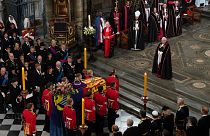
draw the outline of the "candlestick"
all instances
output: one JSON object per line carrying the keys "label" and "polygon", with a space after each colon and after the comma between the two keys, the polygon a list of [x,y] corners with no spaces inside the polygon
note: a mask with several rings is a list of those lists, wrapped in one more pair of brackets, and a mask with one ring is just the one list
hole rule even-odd
{"label": "candlestick", "polygon": [[87,69],[87,48],[84,48],[84,69]]}
{"label": "candlestick", "polygon": [[91,17],[92,16],[88,15],[88,27],[91,27]]}
{"label": "candlestick", "polygon": [[84,98],[82,98],[82,126],[86,125],[85,124],[85,113],[84,102]]}
{"label": "candlestick", "polygon": [[22,67],[22,88],[24,93],[26,91],[25,86],[25,74],[24,67]]}
{"label": "candlestick", "polygon": [[147,77],[148,79],[147,74],[145,71],[144,76],[144,97],[148,96],[147,95]]}

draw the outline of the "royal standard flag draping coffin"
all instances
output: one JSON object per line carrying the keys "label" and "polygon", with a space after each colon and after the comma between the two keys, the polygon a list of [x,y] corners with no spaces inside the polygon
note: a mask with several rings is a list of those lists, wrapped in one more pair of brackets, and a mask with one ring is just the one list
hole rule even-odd
{"label": "royal standard flag draping coffin", "polygon": [[97,92],[98,91],[98,87],[101,86],[103,86],[103,91],[107,90],[106,89],[106,83],[105,79],[104,79],[101,77],[94,77],[86,79],[82,82],[84,83],[88,86],[85,88],[83,93],[85,94],[88,90],[89,91],[93,93]]}

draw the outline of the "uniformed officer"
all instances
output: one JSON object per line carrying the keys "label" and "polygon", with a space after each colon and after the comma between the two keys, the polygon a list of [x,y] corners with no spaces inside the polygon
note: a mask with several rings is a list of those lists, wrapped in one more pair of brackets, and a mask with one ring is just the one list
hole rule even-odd
{"label": "uniformed officer", "polygon": [[85,99],[84,97],[85,109],[85,122],[88,127],[88,128],[84,135],[87,136],[91,136],[92,131],[93,131],[96,118],[95,111],[96,113],[95,108],[95,102],[92,98],[92,92],[87,92]]}
{"label": "uniformed officer", "polygon": [[67,98],[67,104],[68,105],[64,106],[63,112],[63,116],[66,132],[66,136],[76,136],[77,130],[76,112],[73,108],[72,105],[73,107],[73,101],[70,97],[68,100]]}
{"label": "uniformed officer", "polygon": [[115,123],[115,119],[118,117],[117,112],[119,108],[119,92],[114,88],[116,88],[116,84],[114,82],[110,84],[110,89],[109,87],[106,91],[106,96],[108,100],[108,128],[111,133],[112,131],[112,125],[116,124]]}
{"label": "uniformed officer", "polygon": [[107,114],[107,99],[104,93],[103,92],[103,86],[99,86],[98,88],[98,92],[94,94],[93,100],[94,98],[96,105],[96,136],[102,136],[103,134],[103,130],[105,117]]}

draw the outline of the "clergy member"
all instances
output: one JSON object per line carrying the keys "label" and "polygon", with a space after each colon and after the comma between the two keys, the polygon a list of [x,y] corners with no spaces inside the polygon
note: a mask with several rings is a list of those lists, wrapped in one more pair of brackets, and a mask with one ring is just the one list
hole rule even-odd
{"label": "clergy member", "polygon": [[168,9],[167,7],[168,11],[167,10],[168,14],[167,23],[166,31],[166,35],[169,39],[169,37],[174,37],[176,34],[176,23],[175,25],[176,21],[175,11],[174,7],[175,9],[175,5],[173,1],[168,1],[168,6],[167,4]]}
{"label": "clergy member", "polygon": [[130,0],[127,0],[125,5],[122,9],[122,13],[121,24],[121,30],[123,31],[127,31],[131,24],[131,20],[129,19],[132,19],[131,6]]}
{"label": "clergy member", "polygon": [[110,45],[111,40],[115,37],[114,36],[110,23],[107,21],[105,25],[105,27],[103,31],[104,45],[104,57],[107,58],[111,57],[111,52],[110,54],[111,50],[111,43]]}
{"label": "clergy member", "polygon": [[182,19],[181,8],[179,6],[179,1],[175,1],[175,9],[176,23],[175,22],[176,26],[176,34],[177,36],[182,34]]}
{"label": "clergy member", "polygon": [[104,20],[102,16],[102,12],[97,12],[97,16],[95,20],[96,33],[95,34],[95,45],[97,49],[100,45],[101,47],[103,43],[103,38],[102,33],[104,26]]}
{"label": "clergy member", "polygon": [[155,52],[155,56],[154,56],[152,72],[153,73],[157,75],[157,77],[164,79],[166,79],[170,80],[172,77],[172,72],[171,55],[170,46],[168,42],[166,37],[164,37],[161,39],[161,43],[158,46]]}
{"label": "clergy member", "polygon": [[158,20],[156,15],[157,11],[156,13],[156,8],[154,8],[154,9],[150,14],[148,21],[148,41],[151,42],[155,42],[157,40],[158,30]]}
{"label": "clergy member", "polygon": [[132,50],[143,50],[144,48],[144,43],[143,28],[143,22],[139,19],[140,13],[140,11],[136,11],[135,14],[135,20],[133,21],[133,25],[130,27],[129,32],[129,48]]}

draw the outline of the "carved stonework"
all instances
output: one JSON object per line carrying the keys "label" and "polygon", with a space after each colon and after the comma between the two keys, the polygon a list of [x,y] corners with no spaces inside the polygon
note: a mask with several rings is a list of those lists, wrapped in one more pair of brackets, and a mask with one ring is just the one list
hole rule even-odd
{"label": "carved stonework", "polygon": [[68,16],[69,12],[69,5],[68,0],[56,0],[55,4],[56,16],[63,17],[68,17],[69,15]]}

